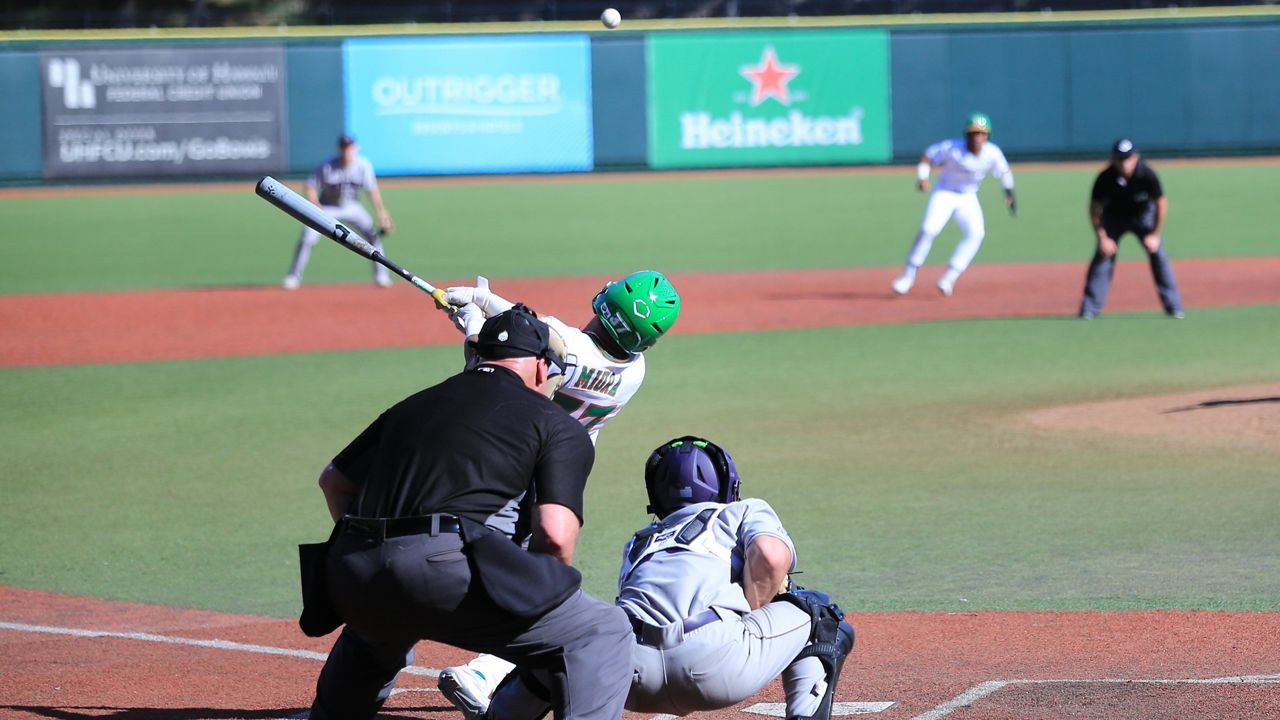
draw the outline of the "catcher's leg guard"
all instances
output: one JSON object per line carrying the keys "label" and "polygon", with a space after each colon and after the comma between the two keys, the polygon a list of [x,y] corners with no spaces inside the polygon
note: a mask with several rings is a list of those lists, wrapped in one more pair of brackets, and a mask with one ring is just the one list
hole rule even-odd
{"label": "catcher's leg guard", "polygon": [[798,606],[810,615],[812,626],[809,644],[797,656],[795,661],[815,656],[821,663],[826,671],[826,691],[817,709],[811,716],[790,718],[787,720],[830,720],[834,693],[845,659],[854,646],[855,636],[852,626],[843,619],[843,613],[827,594],[819,591],[798,588],[794,588],[778,597]]}

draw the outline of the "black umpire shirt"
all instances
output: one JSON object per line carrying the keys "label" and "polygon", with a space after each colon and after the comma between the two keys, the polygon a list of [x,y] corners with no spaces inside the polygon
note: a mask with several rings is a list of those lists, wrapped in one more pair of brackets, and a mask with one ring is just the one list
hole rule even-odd
{"label": "black umpire shirt", "polygon": [[1163,196],[1161,184],[1155,172],[1143,161],[1139,159],[1131,178],[1125,178],[1114,164],[1110,165],[1097,176],[1092,191],[1091,199],[1101,205],[1103,215],[1108,218],[1129,219],[1136,218],[1148,211],[1151,203]]}
{"label": "black umpire shirt", "polygon": [[[526,386],[514,372],[500,366],[481,365],[419,392],[389,408],[332,460],[334,466],[361,488],[348,514],[362,517],[389,518],[451,513],[518,534],[516,520],[520,504],[535,498],[539,504],[558,504],[569,508],[583,521],[583,490],[594,461],[594,447],[586,430],[559,406]],[[521,527],[529,520],[522,516]]]}

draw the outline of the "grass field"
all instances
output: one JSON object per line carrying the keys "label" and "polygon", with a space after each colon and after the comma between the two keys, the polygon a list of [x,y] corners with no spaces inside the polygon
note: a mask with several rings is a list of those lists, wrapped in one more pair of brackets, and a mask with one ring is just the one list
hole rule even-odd
{"label": "grass field", "polygon": [[[667,271],[762,269],[901,264],[917,226],[925,197],[914,191],[911,170],[895,175],[854,173],[833,176],[784,173],[707,179],[668,174],[619,182],[584,177],[549,183],[520,182],[428,187],[389,186],[383,193],[401,229],[387,241],[388,255],[429,279],[466,278],[480,271],[494,277],[622,273],[657,264]],[[0,293],[277,284],[287,271],[298,224],[254,195],[252,180],[241,191],[0,198],[9,233],[0,246]],[[1171,257],[1238,257],[1276,254],[1275,232],[1266,210],[1280,193],[1277,165],[1192,165],[1160,167],[1171,205],[1167,236]],[[978,261],[1088,261],[1094,241],[1085,214],[1094,169],[1038,167],[1016,171],[1021,217],[1013,221],[1000,209],[999,186],[990,182],[983,190],[989,232]],[[316,250],[306,276],[307,282],[364,281],[369,270],[331,242]],[[1141,249],[1131,240],[1122,244],[1121,257],[1141,257]],[[937,243],[948,248],[959,235],[950,225]],[[929,260],[940,264],[948,257],[940,248]]]}
{"label": "grass field", "polygon": [[[1193,608],[1280,609],[1280,530],[1276,454],[1199,438],[1042,430],[1021,423],[1023,411],[1055,404],[1278,379],[1280,306],[1202,309],[1180,324],[1137,313],[1134,322],[1082,323],[1063,318],[945,322],[667,338],[652,351],[645,388],[601,437],[580,557],[589,591],[611,598],[618,551],[629,531],[645,522],[640,467],[649,448],[688,431],[713,437],[734,452],[750,493],[773,501],[797,539],[805,583],[830,590],[847,610],[1007,608]],[[0,456],[5,457],[0,543],[0,583],[116,598],[286,616],[297,609],[295,543],[323,538],[328,520],[314,479],[328,458],[389,403],[455,370],[457,348],[437,347],[269,357],[0,370]],[[904,175],[779,176],[389,188],[388,203],[403,228],[391,241],[392,254],[439,277],[613,273],[650,265],[671,271],[899,264],[923,203]],[[276,283],[295,237],[289,222],[252,195],[248,181],[244,193],[0,198],[11,232],[0,244],[0,293]],[[1280,188],[1274,166],[1178,166],[1163,171],[1173,208],[1167,238],[1173,258],[1277,254],[1267,209]],[[978,261],[1061,260],[1085,262],[1091,248],[1082,208],[1091,171],[1038,169],[1018,173],[1022,217],[1012,222],[998,210],[998,193],[987,194],[989,238]],[[317,253],[308,281],[365,280],[368,269],[333,247]],[[932,259],[946,259],[945,238]],[[1139,256],[1128,240],[1121,255]]]}

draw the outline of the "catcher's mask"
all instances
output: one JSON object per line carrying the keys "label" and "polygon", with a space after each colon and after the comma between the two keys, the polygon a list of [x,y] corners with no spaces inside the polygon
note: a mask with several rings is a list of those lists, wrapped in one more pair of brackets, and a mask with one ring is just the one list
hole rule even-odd
{"label": "catcher's mask", "polygon": [[684,436],[667,442],[653,451],[646,462],[645,479],[649,502],[648,511],[662,518],[683,507],[705,502],[729,503],[739,500],[741,482],[731,456],[724,450],[710,441],[694,436]]}

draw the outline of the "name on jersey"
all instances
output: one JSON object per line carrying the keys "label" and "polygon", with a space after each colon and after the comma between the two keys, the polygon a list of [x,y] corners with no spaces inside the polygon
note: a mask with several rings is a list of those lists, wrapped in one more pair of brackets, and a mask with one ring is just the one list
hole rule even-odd
{"label": "name on jersey", "polygon": [[573,388],[604,394],[615,398],[621,384],[621,376],[608,371],[588,367],[583,369],[574,383]]}

